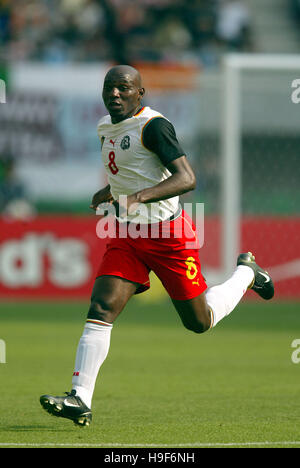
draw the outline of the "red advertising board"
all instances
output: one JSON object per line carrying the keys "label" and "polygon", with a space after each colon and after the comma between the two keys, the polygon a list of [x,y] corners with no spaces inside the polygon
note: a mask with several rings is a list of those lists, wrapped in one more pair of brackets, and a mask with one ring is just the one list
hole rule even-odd
{"label": "red advertising board", "polygon": [[[271,274],[275,284],[275,298],[294,299],[300,299],[300,217],[286,217],[247,217],[243,218],[241,235],[243,251],[253,250],[259,263]],[[256,296],[254,292],[251,294]]]}
{"label": "red advertising board", "polygon": [[[96,228],[99,218],[92,215],[87,217],[73,216],[49,216],[37,217],[27,222],[0,219],[0,298],[4,300],[31,299],[89,299],[96,271],[103,255],[107,241],[97,237]],[[253,251],[259,261],[273,276],[275,281],[277,298],[300,298],[300,218],[267,218],[252,217],[242,219],[242,251]],[[208,267],[213,268],[220,266],[221,250],[221,227],[219,219],[207,217],[205,221],[205,236],[204,245],[200,251],[201,259],[204,269]]]}
{"label": "red advertising board", "polygon": [[0,220],[0,297],[13,299],[24,298],[38,298],[72,299],[89,297],[97,267],[102,258],[106,242],[96,237],[96,224],[98,220],[95,216],[87,217],[59,216],[51,217],[38,217],[28,222]]}

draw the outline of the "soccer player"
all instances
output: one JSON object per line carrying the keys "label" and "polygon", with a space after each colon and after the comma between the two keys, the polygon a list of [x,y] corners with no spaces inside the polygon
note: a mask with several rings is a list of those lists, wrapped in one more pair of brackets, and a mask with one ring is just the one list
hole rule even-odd
{"label": "soccer player", "polygon": [[[86,322],[77,350],[71,390],[64,396],[43,395],[39,398],[43,408],[53,415],[70,419],[80,426],[89,425],[92,419],[91,405],[95,384],[99,370],[109,351],[111,333],[114,322],[132,296],[149,288],[149,271],[154,271],[166,289],[185,327],[197,333],[202,333],[215,326],[234,309],[248,289],[252,289],[264,299],[271,299],[275,293],[273,283],[268,273],[256,264],[254,256],[250,253],[239,254],[236,268],[231,277],[222,284],[208,288],[201,272],[198,243],[194,223],[179,205],[179,196],[194,189],[196,184],[196,178],[186,156],[177,139],[173,125],[162,115],[148,107],[143,107],[142,100],[145,92],[138,70],[125,65],[120,65],[110,69],[105,77],[102,97],[109,114],[99,121],[98,134],[102,147],[102,158],[107,172],[109,184],[93,196],[91,208],[95,210],[103,203],[113,203],[117,210],[116,235],[110,239],[95,280]],[[139,237],[129,235],[131,226],[144,230],[144,234]],[[128,203],[121,202],[126,194]]]}

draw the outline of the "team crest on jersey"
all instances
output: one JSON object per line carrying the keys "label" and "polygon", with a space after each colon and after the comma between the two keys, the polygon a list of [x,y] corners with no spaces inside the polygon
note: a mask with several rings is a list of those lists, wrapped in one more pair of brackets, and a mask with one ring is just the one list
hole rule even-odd
{"label": "team crest on jersey", "polygon": [[130,137],[131,136],[127,135],[125,136],[124,136],[122,140],[120,145],[123,150],[126,150],[130,148]]}

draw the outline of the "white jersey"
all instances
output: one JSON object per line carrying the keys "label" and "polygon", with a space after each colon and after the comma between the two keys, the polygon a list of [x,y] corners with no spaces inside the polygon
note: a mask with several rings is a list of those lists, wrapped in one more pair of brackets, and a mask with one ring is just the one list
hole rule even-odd
{"label": "white jersey", "polygon": [[[118,200],[121,195],[130,195],[134,193],[153,186],[170,177],[171,173],[163,164],[157,155],[149,150],[143,145],[142,136],[143,130],[148,123],[153,119],[157,117],[165,117],[161,114],[153,110],[149,107],[144,107],[137,114],[116,124],[112,124],[110,115],[104,116],[99,122],[97,128],[98,133],[102,146],[102,159],[107,173],[112,195],[114,199]],[[127,216],[126,221],[131,221],[135,223],[154,223],[165,220],[173,216],[179,210],[179,197],[177,196],[172,198],[148,204],[141,204],[135,214]]]}

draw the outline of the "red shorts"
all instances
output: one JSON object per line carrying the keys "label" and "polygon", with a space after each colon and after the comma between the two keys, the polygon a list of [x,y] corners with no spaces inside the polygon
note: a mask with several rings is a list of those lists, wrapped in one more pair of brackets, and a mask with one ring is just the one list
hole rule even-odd
{"label": "red shorts", "polygon": [[150,288],[149,274],[152,270],[160,280],[171,298],[177,300],[185,300],[193,298],[205,291],[207,287],[206,283],[201,273],[201,266],[199,256],[199,245],[194,224],[188,215],[182,210],[182,214],[172,221],[166,221],[149,225],[134,225],[141,227],[130,232],[131,225],[116,223],[116,236],[109,241],[96,277],[107,275],[113,275],[140,284],[136,293],[140,293]]}

